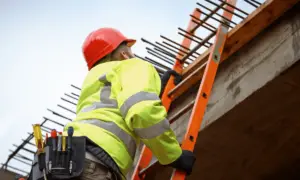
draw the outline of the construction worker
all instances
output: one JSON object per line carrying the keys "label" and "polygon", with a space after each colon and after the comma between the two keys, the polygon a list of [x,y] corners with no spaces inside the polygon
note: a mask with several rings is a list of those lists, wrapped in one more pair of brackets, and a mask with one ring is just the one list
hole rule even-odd
{"label": "construction worker", "polygon": [[80,97],[77,106],[77,116],[75,120],[65,126],[65,130],[71,126],[74,128],[74,136],[86,136],[90,142],[87,145],[86,164],[82,179],[110,179],[115,180],[125,178],[125,176],[132,167],[136,149],[141,140],[150,149],[162,165],[168,165],[185,171],[190,174],[195,159],[193,153],[188,151],[182,151],[178,142],[166,118],[167,113],[159,97],[161,86],[161,81],[159,76],[154,67],[149,63],[134,57],[130,47],[137,41],[125,37],[122,33],[115,29],[111,28],[101,28],[89,34],[84,43],[82,49],[89,71],[83,83]]}

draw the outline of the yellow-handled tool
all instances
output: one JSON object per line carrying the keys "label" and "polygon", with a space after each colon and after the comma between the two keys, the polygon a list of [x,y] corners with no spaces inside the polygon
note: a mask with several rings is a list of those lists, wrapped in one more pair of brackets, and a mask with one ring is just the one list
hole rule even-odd
{"label": "yellow-handled tool", "polygon": [[62,136],[62,151],[65,152],[66,150],[66,136]]}
{"label": "yellow-handled tool", "polygon": [[33,130],[35,141],[37,148],[38,155],[39,154],[44,152],[44,147],[42,135],[41,131],[41,127],[40,124],[34,124],[33,126]]}

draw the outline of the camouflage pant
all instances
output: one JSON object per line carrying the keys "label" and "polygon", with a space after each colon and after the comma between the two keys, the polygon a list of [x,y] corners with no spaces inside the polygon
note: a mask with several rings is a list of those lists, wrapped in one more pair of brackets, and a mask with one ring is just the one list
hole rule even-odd
{"label": "camouflage pant", "polygon": [[108,169],[108,168],[101,164],[94,162],[90,160],[86,159],[85,162],[85,166],[81,180],[117,180],[116,176],[111,172]]}

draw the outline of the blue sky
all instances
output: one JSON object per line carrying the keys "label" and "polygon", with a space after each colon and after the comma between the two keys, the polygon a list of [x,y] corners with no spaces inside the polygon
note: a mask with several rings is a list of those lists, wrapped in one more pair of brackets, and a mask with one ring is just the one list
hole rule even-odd
{"label": "blue sky", "polygon": [[[185,28],[189,20],[189,15],[196,6],[196,1],[172,0],[164,1],[154,0],[150,1],[134,0],[121,1],[117,0],[105,1],[101,0],[77,1],[66,0],[38,1],[30,0],[24,1],[18,0],[2,1],[0,3],[0,22],[1,26],[0,41],[0,59],[1,63],[0,70],[1,91],[0,96],[2,103],[0,110],[0,120],[1,124],[0,139],[1,144],[0,155],[0,162],[4,163],[9,153],[9,149],[15,149],[11,144],[21,144],[21,138],[26,138],[32,129],[31,124],[41,122],[43,115],[55,119],[46,109],[51,108],[60,111],[56,104],[61,102],[60,98],[64,93],[77,92],[70,87],[70,83],[80,86],[87,72],[86,66],[81,51],[81,46],[88,33],[100,27],[113,27],[119,29],[127,36],[138,40],[132,51],[138,54],[146,56],[145,45],[139,38],[144,37],[153,41],[158,40],[160,33],[180,42],[181,37],[177,35],[177,27]],[[30,168],[16,161],[12,161],[11,165],[28,170]],[[21,154],[27,154],[22,150]],[[62,123],[67,122],[61,119]],[[71,110],[75,108],[70,106]]]}

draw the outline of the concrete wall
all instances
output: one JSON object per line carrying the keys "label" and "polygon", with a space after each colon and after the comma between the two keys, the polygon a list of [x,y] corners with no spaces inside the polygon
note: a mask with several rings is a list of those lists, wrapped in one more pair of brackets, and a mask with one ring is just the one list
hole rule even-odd
{"label": "concrete wall", "polygon": [[[298,5],[278,20],[258,36],[227,60],[221,64],[218,72],[202,125],[202,129],[208,126],[245,99],[260,88],[273,79],[300,59],[300,11],[296,10],[299,8],[299,2]],[[195,98],[198,87],[197,86],[176,100],[173,104],[170,111],[170,116],[180,109],[186,104]],[[176,133],[180,142],[184,134],[191,113],[191,110],[178,119],[172,126]]]}
{"label": "concrete wall", "polygon": [[[290,67],[300,59],[300,11],[298,11],[300,5],[298,2],[297,6],[285,14],[268,28],[266,29],[255,38],[227,60],[220,65],[209,102],[201,128],[202,130],[218,121],[223,115],[234,108],[252,94],[257,91],[275,78],[281,73]],[[212,140],[216,140],[212,137],[206,137],[207,133],[203,133],[199,140],[201,147],[206,146],[203,151],[198,150],[202,159],[201,163],[208,164],[216,163],[218,158],[213,160],[219,152],[215,152],[209,156],[204,152],[213,152],[207,144],[211,144],[211,148],[218,147],[218,142],[211,143]],[[199,85],[192,88],[172,103],[169,113],[170,117],[191,101],[195,99]],[[175,132],[180,143],[184,135],[191,112],[190,110],[179,118],[176,122],[171,125]],[[164,172],[163,168],[159,167],[149,177],[149,179],[164,179],[170,175]],[[210,134],[218,134],[220,140],[223,135],[214,131],[212,127],[208,132],[213,132]],[[163,177],[152,177],[159,171]],[[199,167],[199,172],[207,171],[207,169]],[[196,153],[199,145],[197,141]],[[136,162],[139,155],[138,153],[135,160]],[[130,172],[127,177],[132,177]],[[220,166],[220,170],[225,168]],[[206,158],[201,156],[208,156]],[[215,167],[215,165],[210,166]]]}

